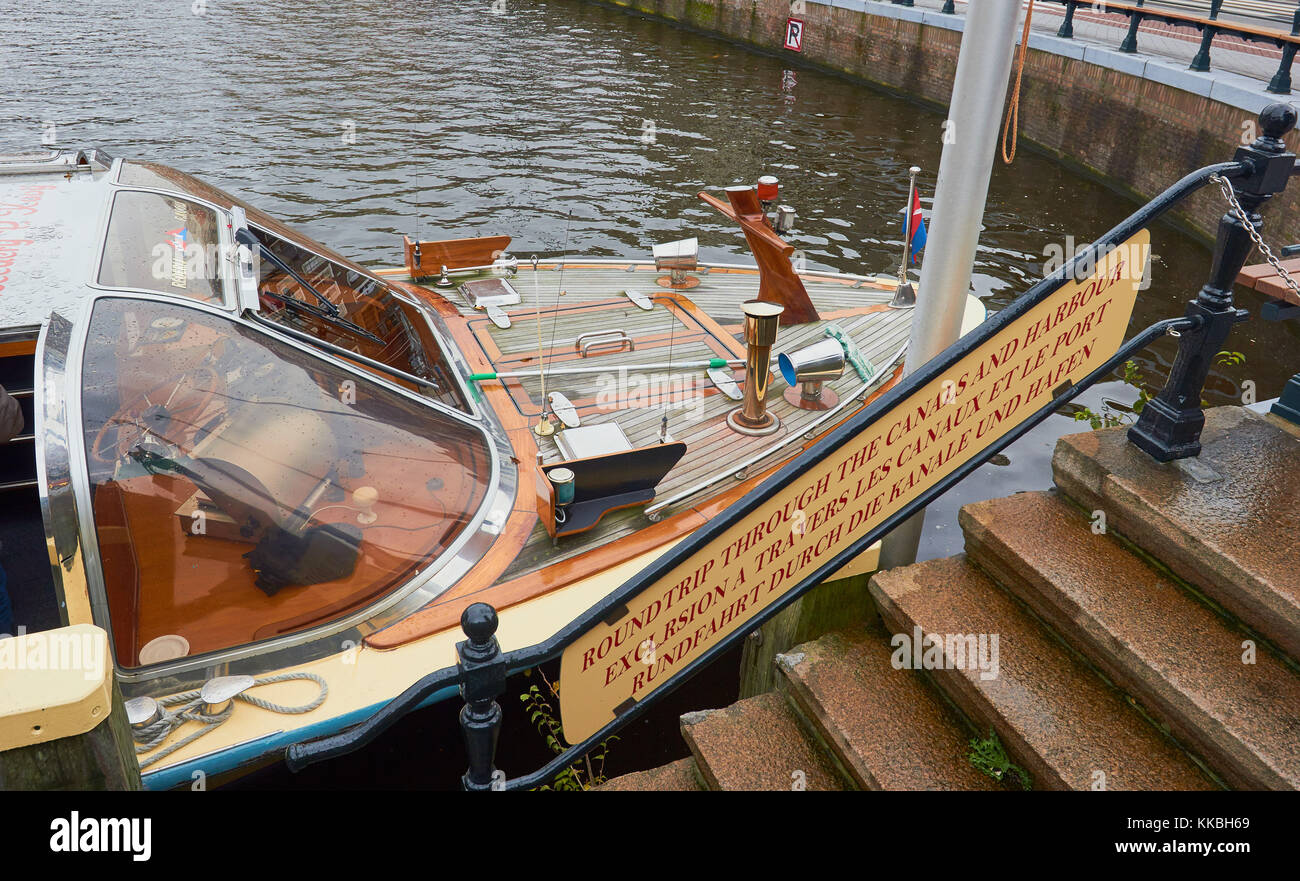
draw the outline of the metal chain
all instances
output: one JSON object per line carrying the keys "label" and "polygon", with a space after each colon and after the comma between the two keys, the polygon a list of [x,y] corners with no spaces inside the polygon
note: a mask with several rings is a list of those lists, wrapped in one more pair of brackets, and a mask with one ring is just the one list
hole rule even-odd
{"label": "metal chain", "polygon": [[1294,280],[1262,238],[1246,212],[1237,199],[1229,181],[1218,174],[1212,174],[1209,179],[1218,184],[1223,194],[1236,215],[1244,224],[1250,237],[1267,261],[1293,293],[1300,297],[1300,285]]}

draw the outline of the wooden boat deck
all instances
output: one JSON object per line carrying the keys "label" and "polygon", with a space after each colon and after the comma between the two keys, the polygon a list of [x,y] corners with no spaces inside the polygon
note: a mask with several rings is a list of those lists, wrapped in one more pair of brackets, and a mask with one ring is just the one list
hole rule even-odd
{"label": "wooden boat deck", "polygon": [[[758,274],[750,270],[717,268],[692,274],[699,284],[677,290],[657,282],[663,274],[646,265],[571,264],[562,271],[555,266],[523,267],[511,282],[524,302],[504,309],[512,320],[509,329],[498,328],[454,289],[443,293],[459,307],[483,353],[499,373],[539,368],[539,331],[547,369],[546,392],[560,392],[577,407],[583,426],[615,422],[634,449],[658,443],[665,412],[671,439],[687,443],[687,452],[658,486],[656,499],[668,499],[804,432],[826,413],[795,408],[781,395],[787,387],[776,368],[776,356],[827,338],[827,328],[833,324],[850,336],[877,372],[871,383],[864,383],[849,365],[840,379],[826,384],[844,400],[873,387],[897,365],[910,330],[912,311],[887,308],[893,286],[850,279],[805,277],[806,287],[823,320],[781,328],[772,351],[773,375],[766,405],[782,422],[777,433],[757,438],[740,434],[726,426],[726,414],[740,405],[713,387],[703,368],[680,366],[713,358],[744,359],[741,303],[757,296]],[[511,579],[626,536],[647,524],[644,506],[608,513],[593,530],[553,540],[539,522],[503,579]],[[540,377],[501,379],[520,415],[536,423],[544,396]],[[635,343],[635,350],[602,345],[583,357],[575,345],[584,333],[622,329]],[[802,445],[792,442],[757,465],[764,470],[795,454]],[[565,459],[553,437],[538,441],[546,464]],[[692,504],[732,488],[736,480],[726,479],[690,498]],[[651,312],[641,309],[622,293],[627,289],[638,291],[654,303]],[[563,375],[560,369],[600,367],[600,372]],[[730,371],[743,390],[744,368]]]}

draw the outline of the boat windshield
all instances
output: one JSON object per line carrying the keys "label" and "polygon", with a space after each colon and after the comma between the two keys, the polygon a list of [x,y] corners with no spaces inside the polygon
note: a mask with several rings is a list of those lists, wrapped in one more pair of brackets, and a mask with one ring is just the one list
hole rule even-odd
{"label": "boat windshield", "polygon": [[432,395],[450,406],[466,410],[466,404],[426,320],[415,306],[395,295],[387,284],[255,226],[252,231],[265,250],[259,259],[258,288],[262,313],[270,319],[389,366],[433,382],[435,387],[409,385],[413,391]]}
{"label": "boat windshield", "polygon": [[[236,206],[242,207],[258,240],[274,257],[256,253],[261,311],[267,318],[409,374],[431,381],[436,388],[404,382],[411,390],[465,411],[469,409],[446,357],[419,308],[397,294],[389,284],[321,244],[235,197],[174,169],[154,163],[124,161],[118,182],[124,185],[177,189],[227,209]],[[328,300],[332,307],[321,311],[318,298],[308,287]]]}
{"label": "boat windshield", "polygon": [[135,191],[118,191],[114,197],[97,278],[97,283],[105,287],[131,289],[181,295],[208,302],[220,302],[222,298],[218,214],[212,208],[180,197]]}
{"label": "boat windshield", "polygon": [[83,358],[81,406],[93,515],[118,663],[132,668],[241,646],[338,620],[398,589],[447,550],[473,519],[486,495],[491,469],[490,451],[479,430],[311,353],[225,317],[177,304],[110,296],[95,302]]}

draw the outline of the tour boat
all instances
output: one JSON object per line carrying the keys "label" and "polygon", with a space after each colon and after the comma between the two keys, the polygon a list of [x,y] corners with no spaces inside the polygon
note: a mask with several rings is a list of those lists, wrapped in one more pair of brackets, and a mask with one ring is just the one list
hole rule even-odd
{"label": "tour boat", "polygon": [[[5,568],[51,572],[51,580],[10,578],[10,592],[47,590],[56,625],[94,624],[107,635],[147,787],[167,788],[238,772],[277,758],[289,743],[334,733],[358,722],[428,672],[455,664],[461,610],[480,599],[499,609],[502,648],[530,646],[551,635],[899,379],[913,312],[907,286],[890,277],[795,270],[784,234],[795,220],[772,178],[699,196],[740,225],[757,265],[704,263],[696,239],[657,243],[628,259],[518,259],[508,253],[509,236],[402,242],[403,265],[371,272],[224,191],[160,164],[117,158],[95,148],[0,158],[0,381],[24,406],[29,428],[1,450],[0,488],[13,499],[38,499],[46,543],[21,539],[24,523],[2,522]],[[971,296],[964,326],[983,320],[983,307]],[[871,551],[841,572],[874,569]],[[39,606],[40,597],[14,597],[19,608]]]}

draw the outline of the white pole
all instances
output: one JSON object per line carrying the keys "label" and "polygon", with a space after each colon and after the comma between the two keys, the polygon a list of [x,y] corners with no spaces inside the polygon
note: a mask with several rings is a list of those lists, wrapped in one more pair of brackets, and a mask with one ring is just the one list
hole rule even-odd
{"label": "white pole", "polygon": [[[968,5],[943,146],[923,266],[905,365],[905,374],[912,373],[959,338],[1000,128],[1015,47],[1021,0],[973,0]],[[925,516],[922,510],[891,532],[884,540],[879,568],[886,569],[914,562]]]}

